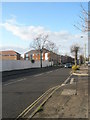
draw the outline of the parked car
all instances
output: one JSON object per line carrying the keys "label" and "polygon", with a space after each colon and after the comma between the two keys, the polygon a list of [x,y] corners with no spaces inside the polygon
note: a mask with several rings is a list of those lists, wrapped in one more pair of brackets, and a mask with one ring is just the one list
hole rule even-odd
{"label": "parked car", "polygon": [[70,63],[66,63],[64,67],[67,68],[71,68],[72,66],[72,64]]}

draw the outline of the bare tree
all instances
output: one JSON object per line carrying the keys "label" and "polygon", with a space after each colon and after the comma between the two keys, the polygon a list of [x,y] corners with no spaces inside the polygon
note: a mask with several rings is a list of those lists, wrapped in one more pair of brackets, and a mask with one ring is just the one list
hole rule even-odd
{"label": "bare tree", "polygon": [[48,41],[48,42],[46,46],[46,47],[49,51],[53,51],[52,52],[57,54],[58,53],[58,49],[57,45],[53,42],[52,41]]}
{"label": "bare tree", "polygon": [[40,51],[40,65],[42,69],[42,58],[43,48],[45,48],[45,47],[48,42],[48,34],[42,33],[40,34],[38,34],[37,37],[35,37],[32,43],[31,47],[35,49]]}
{"label": "bare tree", "polygon": [[57,56],[57,64],[58,62],[58,55],[59,57],[58,53],[59,53],[57,45],[53,42],[52,41],[48,41],[48,44],[46,46],[46,50],[47,48],[50,52],[51,56],[53,56],[51,59],[51,65],[53,64],[53,60],[55,53]]}
{"label": "bare tree", "polygon": [[78,56],[80,57],[80,65],[84,63],[84,56],[82,55]]}
{"label": "bare tree", "polygon": [[[81,9],[81,14],[79,16],[79,22],[78,22],[73,26],[76,28],[81,31],[81,32],[85,34],[86,32],[86,34],[89,33],[88,36],[89,40],[90,38],[90,8],[88,10],[88,11],[84,8],[82,4],[80,5]],[[86,60],[86,43],[85,45],[85,62]],[[90,7],[90,1],[88,4],[88,8],[89,6]],[[87,43],[90,44],[90,41]],[[83,38],[83,36],[80,37]],[[90,54],[90,53],[89,52],[89,54]],[[86,62],[85,63],[86,65]]]}
{"label": "bare tree", "polygon": [[[42,69],[42,57],[43,49],[45,48],[50,51],[51,51],[51,54],[56,53],[57,55],[58,51],[58,48],[55,43],[50,41],[51,40],[48,40],[49,35],[44,33],[40,33],[42,34],[38,34],[34,39],[30,47],[34,48],[35,50],[39,50],[40,54],[40,65]],[[53,61],[53,60],[52,59],[52,61]]]}
{"label": "bare tree", "polygon": [[71,53],[74,53],[75,57],[75,65],[77,65],[78,53],[80,49],[80,45],[79,47],[76,43],[76,46],[75,44],[71,46]]}
{"label": "bare tree", "polygon": [[40,33],[42,34],[38,34],[34,39],[31,46],[35,49],[39,49],[37,50],[43,49],[46,45],[48,41],[48,34]]}
{"label": "bare tree", "polygon": [[80,5],[81,9],[81,14],[79,16],[80,21],[75,24],[74,23],[74,27],[75,27],[79,30],[83,32],[87,32],[90,31],[90,11],[88,11],[81,5],[83,4]]}

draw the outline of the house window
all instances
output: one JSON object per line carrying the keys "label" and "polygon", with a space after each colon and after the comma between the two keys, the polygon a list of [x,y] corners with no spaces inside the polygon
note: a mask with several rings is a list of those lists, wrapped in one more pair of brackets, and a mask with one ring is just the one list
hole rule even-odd
{"label": "house window", "polygon": [[26,57],[28,57],[28,54],[26,54]]}
{"label": "house window", "polygon": [[17,56],[15,55],[9,55],[12,56]]}
{"label": "house window", "polygon": [[10,56],[8,55],[2,54],[4,55],[1,56]]}
{"label": "house window", "polygon": [[48,60],[48,53],[45,53],[45,60]]}
{"label": "house window", "polygon": [[31,53],[30,57],[31,61],[33,57]]}
{"label": "house window", "polygon": [[43,59],[43,52],[42,54],[42,61]]}
{"label": "house window", "polygon": [[28,58],[25,59],[28,60]]}

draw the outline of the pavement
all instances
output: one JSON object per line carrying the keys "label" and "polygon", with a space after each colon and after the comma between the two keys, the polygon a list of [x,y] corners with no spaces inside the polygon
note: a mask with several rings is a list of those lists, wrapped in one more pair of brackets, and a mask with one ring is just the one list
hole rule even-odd
{"label": "pavement", "polygon": [[42,107],[42,109],[37,112],[33,117],[34,118],[79,118],[88,119],[89,117],[89,112],[90,114],[89,110],[90,111],[88,103],[89,99],[88,92],[88,79],[89,77],[87,76],[88,72],[88,67],[82,66],[81,65],[80,70],[79,70],[75,72],[77,74],[72,75],[71,79],[68,84],[64,85],[55,92]]}

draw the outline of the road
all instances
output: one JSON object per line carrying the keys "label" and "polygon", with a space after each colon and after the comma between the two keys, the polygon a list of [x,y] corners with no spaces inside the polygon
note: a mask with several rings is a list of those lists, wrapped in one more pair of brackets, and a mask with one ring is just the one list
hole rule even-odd
{"label": "road", "polygon": [[2,114],[3,118],[15,118],[28,106],[40,96],[47,90],[50,88],[59,84],[62,84],[66,79],[69,75],[71,69],[59,68],[61,69],[58,69],[42,73],[36,74],[37,75],[28,76],[24,76],[20,78],[13,79],[9,81],[3,83],[2,88],[2,102],[3,100],[2,107]]}

